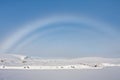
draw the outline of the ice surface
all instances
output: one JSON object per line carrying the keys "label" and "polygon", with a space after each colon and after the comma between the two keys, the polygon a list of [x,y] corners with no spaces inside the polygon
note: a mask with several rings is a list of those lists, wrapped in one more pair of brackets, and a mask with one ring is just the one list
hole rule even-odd
{"label": "ice surface", "polygon": [[120,72],[120,68],[118,67],[109,67],[111,68],[97,69],[99,70],[91,69],[93,70],[89,69],[73,70],[0,70],[0,80],[120,80],[120,75],[119,77]]}

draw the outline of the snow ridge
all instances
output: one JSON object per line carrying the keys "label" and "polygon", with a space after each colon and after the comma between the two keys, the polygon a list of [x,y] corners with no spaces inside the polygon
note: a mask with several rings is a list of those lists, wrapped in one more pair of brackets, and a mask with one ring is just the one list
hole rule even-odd
{"label": "snow ridge", "polygon": [[8,54],[10,55],[5,54],[4,56],[4,54],[0,56],[0,69],[21,69],[26,70],[37,69],[42,70],[49,69],[49,70],[53,69],[57,70],[62,69],[102,69],[108,67],[120,67],[120,58],[108,58],[92,57],[81,58],[67,59],[48,59],[32,58],[27,56],[12,54]]}

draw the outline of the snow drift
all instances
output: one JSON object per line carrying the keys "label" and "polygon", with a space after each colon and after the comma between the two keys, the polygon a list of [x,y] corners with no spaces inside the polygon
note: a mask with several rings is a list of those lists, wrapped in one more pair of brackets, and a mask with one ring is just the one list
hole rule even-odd
{"label": "snow drift", "polygon": [[29,70],[34,69],[38,69],[42,70],[47,69],[57,69],[55,70],[62,69],[101,69],[107,67],[120,67],[120,59],[118,58],[108,58],[92,57],[77,58],[71,59],[47,59],[35,58],[21,55],[11,54],[1,54],[0,57],[0,69],[25,69]]}

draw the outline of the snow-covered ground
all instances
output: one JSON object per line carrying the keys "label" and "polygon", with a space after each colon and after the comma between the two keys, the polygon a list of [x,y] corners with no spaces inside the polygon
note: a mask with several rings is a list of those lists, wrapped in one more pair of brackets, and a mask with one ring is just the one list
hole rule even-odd
{"label": "snow-covered ground", "polygon": [[120,59],[118,58],[107,58],[93,57],[89,57],[69,59],[45,59],[33,57],[24,56],[20,55],[8,54],[0,54],[0,80],[120,80],[120,75],[119,77],[120,71]]}
{"label": "snow-covered ground", "polygon": [[17,70],[19,69],[15,70],[11,70],[13,69],[6,70],[0,69],[0,80],[120,80],[120,75],[119,77],[120,71],[120,67],[108,67],[110,68],[96,69],[98,70],[93,69],[89,69],[73,70],[74,69],[70,70]]}
{"label": "snow-covered ground", "polygon": [[52,70],[56,69],[54,70],[65,69],[102,69],[106,67],[120,67],[120,58],[108,58],[92,57],[77,58],[71,59],[46,59],[31,57],[21,55],[9,54],[1,54],[0,57],[0,69],[24,69],[22,70],[26,69],[29,70],[33,69],[37,69],[42,70],[47,69],[48,71],[48,69]]}

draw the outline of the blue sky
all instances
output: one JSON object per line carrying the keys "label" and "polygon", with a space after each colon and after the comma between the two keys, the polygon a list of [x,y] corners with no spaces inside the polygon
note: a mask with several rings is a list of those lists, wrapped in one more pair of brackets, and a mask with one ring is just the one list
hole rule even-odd
{"label": "blue sky", "polygon": [[[3,48],[4,43],[9,43],[10,45],[10,38],[14,41],[12,37],[13,35],[18,36],[17,31],[22,31],[26,29],[25,25],[31,25],[31,23],[35,24],[36,21],[39,20],[41,21],[47,18],[49,19],[51,17],[57,15],[58,17],[64,14],[63,18],[67,16],[64,15],[72,15],[72,17],[77,16],[81,18],[81,16],[86,18],[90,20],[90,21],[86,22],[90,24],[86,24],[86,23],[84,19],[84,23],[80,22],[57,22],[59,23],[54,22],[54,24],[47,25],[42,28],[38,28],[25,36],[11,47],[11,49],[4,53],[11,53],[35,56],[46,57],[81,57],[85,56],[116,57],[120,57],[120,35],[120,5],[120,1],[118,0],[18,0],[0,0],[0,46],[1,52],[7,48]],[[93,19],[92,24],[97,24],[96,22],[98,22],[99,26],[92,27],[94,26],[92,25],[91,26],[91,19],[92,21]],[[103,30],[105,31],[100,30],[102,26],[102,28],[108,27],[107,28]],[[24,43],[25,43],[25,45],[21,47],[17,47]],[[112,31],[107,30],[110,28]]]}

